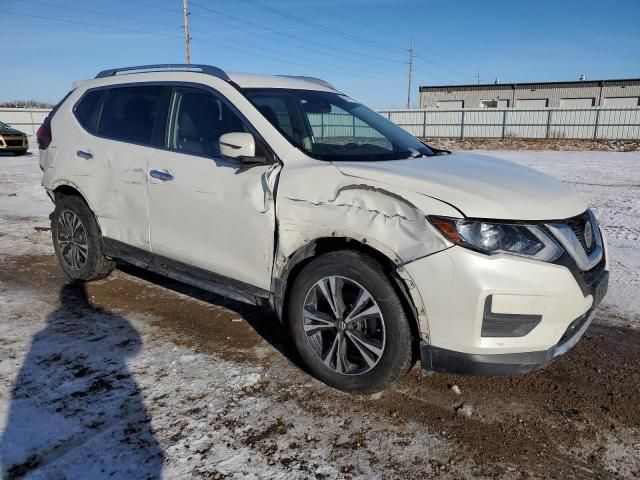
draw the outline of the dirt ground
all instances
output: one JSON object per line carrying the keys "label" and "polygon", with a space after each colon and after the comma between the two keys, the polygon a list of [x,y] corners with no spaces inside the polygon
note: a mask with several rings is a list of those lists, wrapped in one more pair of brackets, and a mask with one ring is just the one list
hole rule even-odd
{"label": "dirt ground", "polygon": [[[576,186],[603,210],[616,279],[611,294],[582,340],[572,350],[538,372],[520,376],[484,378],[449,375],[422,376],[418,364],[388,391],[372,396],[352,396],[330,389],[306,373],[294,350],[288,333],[269,312],[243,305],[123,264],[107,279],[86,285],[69,284],[53,255],[47,216],[52,206],[38,185],[37,158],[2,159],[6,175],[0,178],[0,479],[61,479],[410,479],[438,478],[563,479],[640,478],[640,318],[633,290],[637,291],[637,213],[632,192],[637,182],[614,161],[594,160],[588,164],[601,171],[604,165],[631,184],[597,187],[585,182]],[[529,158],[535,168],[554,168],[555,175],[571,172],[565,181],[576,181],[574,155],[564,153],[565,161]],[[627,229],[616,237],[617,225]]]}
{"label": "dirt ground", "polygon": [[[347,462],[335,476],[348,479],[374,472],[382,478],[423,478],[427,475],[454,477],[471,475],[492,478],[599,478],[616,477],[637,478],[640,474],[640,406],[637,400],[640,381],[640,332],[606,326],[600,317],[582,341],[569,353],[538,373],[515,377],[477,378],[449,375],[422,377],[417,367],[389,391],[372,397],[352,397],[332,390],[313,380],[309,389],[287,389],[291,379],[305,378],[285,330],[267,313],[125,266],[107,279],[87,286],[88,305],[80,307],[79,315],[95,310],[110,311],[123,315],[141,314],[151,326],[155,341],[174,343],[193,351],[234,363],[263,365],[268,373],[256,389],[246,391],[258,402],[277,403],[294,402],[302,412],[324,422],[344,422],[352,418],[374,417],[379,429],[394,427],[394,436],[406,429],[407,434],[419,428],[445,442],[444,454],[413,459],[411,463],[395,463],[393,457],[381,458],[375,444],[369,445],[368,428],[359,429],[333,445],[332,455],[349,457],[351,451],[368,452],[369,473],[361,462],[357,467]],[[27,289],[55,305],[57,298],[48,298],[67,283],[52,255],[10,257],[3,262],[0,278],[4,289]],[[239,441],[258,455],[274,455],[279,449],[272,440],[286,438],[296,418],[279,418],[271,425],[239,435]],[[309,468],[299,461],[292,477],[329,478],[316,468]],[[222,416],[216,421],[235,432],[246,420]],[[336,442],[317,430],[312,442]],[[395,448],[401,450],[412,441],[401,436]],[[278,456],[281,468],[287,470],[292,462]],[[286,450],[297,451],[296,439],[291,439]],[[13,474],[30,472],[28,465]],[[349,413],[338,420],[334,412]],[[451,388],[455,385],[462,391],[458,396]],[[181,433],[175,433],[173,443]],[[3,341],[2,350],[9,346]]]}
{"label": "dirt ground", "polygon": [[623,152],[640,151],[640,140],[599,140],[577,139],[535,139],[513,138],[500,139],[482,138],[467,138],[463,139],[447,138],[424,138],[424,142],[437,148],[455,150],[510,150],[519,151],[523,150],[546,151],[600,151]]}

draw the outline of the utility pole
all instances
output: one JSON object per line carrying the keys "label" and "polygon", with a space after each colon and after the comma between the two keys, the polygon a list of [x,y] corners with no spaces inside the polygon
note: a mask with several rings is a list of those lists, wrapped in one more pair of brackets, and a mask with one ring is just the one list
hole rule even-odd
{"label": "utility pole", "polygon": [[191,64],[190,40],[189,28],[188,19],[189,14],[188,11],[188,0],[183,0],[183,7],[184,29],[185,40],[186,56],[186,64]]}
{"label": "utility pole", "polygon": [[480,74],[478,71],[475,76],[476,80],[476,82],[479,86],[480,82]]}
{"label": "utility pole", "polygon": [[409,60],[408,83],[408,88],[407,105],[407,109],[411,109],[411,103],[412,81],[413,66],[414,58],[414,41],[412,38],[411,42],[411,46],[409,50]]}

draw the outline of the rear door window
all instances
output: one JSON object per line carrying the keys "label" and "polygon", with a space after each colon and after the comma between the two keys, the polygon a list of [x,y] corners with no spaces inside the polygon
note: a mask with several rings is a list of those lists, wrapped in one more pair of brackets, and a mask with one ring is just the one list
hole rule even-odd
{"label": "rear door window", "polygon": [[155,121],[159,113],[163,88],[162,86],[134,86],[132,87],[122,87],[111,89],[106,98],[102,110],[98,131],[99,135],[117,140],[148,145],[152,144],[152,135]]}

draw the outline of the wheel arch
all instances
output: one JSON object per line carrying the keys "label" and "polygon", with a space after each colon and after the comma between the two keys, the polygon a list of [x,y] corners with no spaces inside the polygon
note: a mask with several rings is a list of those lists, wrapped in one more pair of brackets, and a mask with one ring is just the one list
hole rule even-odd
{"label": "wheel arch", "polygon": [[373,246],[367,241],[361,241],[348,237],[339,237],[321,237],[308,242],[286,258],[286,261],[272,278],[272,290],[271,305],[281,322],[285,323],[287,316],[287,303],[292,284],[305,266],[312,260],[323,254],[341,250],[347,250],[359,252],[377,261],[383,268],[385,274],[391,281],[403,304],[411,327],[416,349],[419,340],[428,338],[428,325],[426,320],[425,309],[421,296],[417,290],[413,281],[398,259],[392,259],[388,254]]}
{"label": "wheel arch", "polygon": [[94,218],[100,234],[102,233],[102,229],[98,218],[91,206],[86,197],[78,187],[78,186],[70,182],[59,182],[56,186],[49,191],[48,192],[54,203],[55,204],[58,197],[61,196],[75,196],[80,198],[87,206],[89,210],[92,214]]}

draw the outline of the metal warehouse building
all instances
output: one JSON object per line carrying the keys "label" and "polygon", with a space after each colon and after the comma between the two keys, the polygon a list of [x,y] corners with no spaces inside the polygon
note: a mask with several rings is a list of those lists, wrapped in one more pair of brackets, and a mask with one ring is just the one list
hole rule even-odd
{"label": "metal warehouse building", "polygon": [[613,108],[640,107],[640,79],[619,79],[613,80],[525,83],[502,84],[497,82],[493,84],[479,84],[443,86],[420,86],[420,108],[458,109],[463,108],[584,108],[600,106]]}

